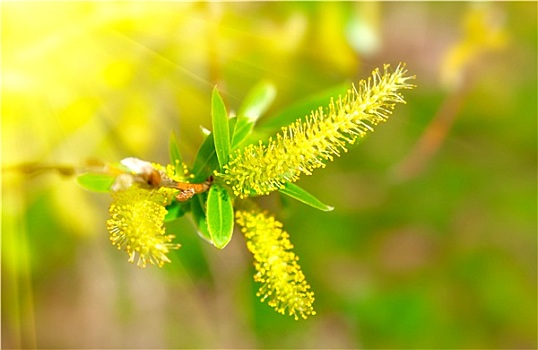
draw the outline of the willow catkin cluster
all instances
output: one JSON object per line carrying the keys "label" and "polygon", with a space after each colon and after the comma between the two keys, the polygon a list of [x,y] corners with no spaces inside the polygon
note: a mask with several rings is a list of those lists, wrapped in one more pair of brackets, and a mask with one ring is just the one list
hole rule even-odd
{"label": "willow catkin cluster", "polygon": [[299,119],[291,125],[284,127],[280,133],[266,143],[252,144],[231,154],[230,160],[223,168],[223,172],[217,174],[231,187],[236,195],[242,198],[252,195],[263,195],[282,188],[285,183],[297,181],[301,174],[311,175],[314,169],[324,167],[326,161],[331,161],[343,151],[347,152],[346,145],[354,143],[358,137],[362,137],[376,125],[389,117],[397,103],[405,103],[400,90],[415,87],[407,81],[415,77],[406,76],[407,71],[402,63],[391,73],[389,65],[385,65],[381,73],[377,68],[368,79],[360,81],[358,86],[353,85],[347,93],[336,100],[332,98],[327,109],[321,107],[313,112],[303,120]]}
{"label": "willow catkin cluster", "polygon": [[129,262],[134,263],[143,268],[149,263],[154,265],[161,266],[166,262],[171,262],[167,256],[170,250],[179,248],[179,244],[171,243],[174,237],[165,233],[163,222],[167,211],[165,207],[168,202],[167,196],[159,191],[143,189],[135,185],[128,189],[112,193],[113,201],[109,210],[111,217],[107,221],[107,226],[112,244],[118,248],[126,251],[129,256]]}
{"label": "willow catkin cluster", "polygon": [[[109,209],[110,217],[107,221],[107,226],[112,244],[129,255],[128,261],[144,269],[148,264],[161,266],[170,261],[167,254],[173,249],[178,249],[180,245],[172,242],[175,236],[165,233],[164,220],[167,213],[166,206],[170,204],[177,190],[163,187],[157,188],[150,188],[145,184],[130,180],[111,192],[113,200]],[[183,164],[169,165],[165,168],[161,164],[150,163],[131,158],[130,164],[142,165],[156,171],[162,172],[168,178],[177,181],[184,181],[187,176],[186,168]],[[130,168],[133,173],[123,174],[135,177],[140,175]]]}
{"label": "willow catkin cluster", "polygon": [[290,241],[288,233],[282,230],[282,224],[271,216],[258,210],[238,210],[236,214],[236,221],[247,239],[247,247],[254,257],[254,264],[257,271],[254,277],[255,281],[261,283],[257,296],[274,308],[278,313],[292,315],[296,320],[300,317],[305,319],[311,315],[315,315],[312,305],[314,300],[314,296],[298,263],[298,258],[292,251],[293,246]]}

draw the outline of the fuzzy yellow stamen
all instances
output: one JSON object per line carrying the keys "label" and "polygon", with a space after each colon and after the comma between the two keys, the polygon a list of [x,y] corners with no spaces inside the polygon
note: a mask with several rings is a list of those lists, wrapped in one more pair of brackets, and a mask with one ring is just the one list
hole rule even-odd
{"label": "fuzzy yellow stamen", "polygon": [[236,214],[236,220],[247,240],[247,247],[254,257],[254,264],[257,271],[253,280],[262,284],[257,294],[263,301],[267,300],[269,305],[276,309],[279,313],[292,315],[297,320],[301,317],[305,319],[311,315],[315,315],[312,305],[314,296],[297,261],[298,257],[291,251],[293,247],[286,232],[282,230],[282,224],[272,217],[260,212],[240,210]]}
{"label": "fuzzy yellow stamen", "polygon": [[282,128],[282,132],[266,144],[262,143],[250,145],[233,153],[223,172],[215,175],[222,177],[227,184],[231,186],[236,195],[243,198],[253,194],[262,195],[282,188],[285,183],[297,181],[301,174],[310,175],[314,169],[325,166],[325,161],[333,160],[334,156],[339,156],[341,151],[347,151],[346,144],[351,144],[364,135],[380,122],[385,121],[392,112],[396,103],[406,103],[398,90],[414,88],[407,81],[414,78],[407,76],[404,65],[398,66],[394,72],[389,72],[389,65],[385,65],[382,73],[376,68],[369,79],[360,81],[358,87],[353,86],[344,97],[339,97],[337,101],[331,100],[327,109],[319,108],[306,117],[304,121],[299,119],[288,127]]}
{"label": "fuzzy yellow stamen", "polygon": [[162,267],[165,263],[170,261],[167,255],[171,249],[177,249],[181,245],[172,243],[173,235],[167,235],[163,225],[163,221],[167,212],[165,206],[170,203],[169,194],[158,190],[149,190],[135,185],[125,190],[112,193],[113,201],[109,210],[111,217],[107,222],[107,226],[112,244],[118,248],[126,251],[129,256],[129,262],[135,263],[143,269],[148,263]]}

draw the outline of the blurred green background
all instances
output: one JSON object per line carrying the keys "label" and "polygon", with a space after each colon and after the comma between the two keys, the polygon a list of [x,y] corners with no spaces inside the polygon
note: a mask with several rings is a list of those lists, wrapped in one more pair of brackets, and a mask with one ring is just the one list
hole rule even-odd
{"label": "blurred green background", "polygon": [[[2,2],[2,348],[537,348],[537,165],[537,3],[514,3],[324,3],[182,3],[116,2],[30,3]],[[188,216],[167,226],[182,246],[165,268],[139,269],[110,244],[105,225],[110,196],[88,192],[77,186],[73,178],[51,170],[36,174],[34,165],[78,165],[91,158],[111,162],[130,156],[166,164],[169,133],[176,132],[184,158],[191,164],[203,137],[199,126],[210,127],[210,91],[217,84],[230,111],[236,110],[249,89],[260,80],[269,80],[278,88],[275,103],[261,121],[260,130],[275,131],[270,117],[297,103],[298,118],[319,106],[301,102],[330,88],[369,76],[373,68],[404,61],[419,87],[404,93],[408,103],[397,107],[394,117],[326,168],[300,180],[299,184],[336,209],[327,214],[274,194],[259,201],[282,221],[290,235],[301,265],[315,293],[317,315],[301,322],[278,314],[255,296],[252,260],[238,231],[228,247],[220,252],[199,239]]]}

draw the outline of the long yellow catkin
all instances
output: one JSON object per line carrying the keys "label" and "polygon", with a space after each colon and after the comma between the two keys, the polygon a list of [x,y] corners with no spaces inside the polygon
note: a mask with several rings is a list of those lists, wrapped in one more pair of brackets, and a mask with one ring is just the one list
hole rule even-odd
{"label": "long yellow catkin", "polygon": [[282,188],[286,182],[296,182],[302,174],[310,175],[314,169],[325,166],[325,162],[333,160],[334,156],[339,156],[342,151],[347,151],[346,145],[354,143],[358,137],[362,137],[376,125],[389,117],[397,103],[405,103],[403,97],[398,91],[404,89],[410,89],[415,86],[407,82],[414,76],[408,76],[404,64],[400,64],[392,73],[389,65],[385,65],[382,72],[378,69],[374,70],[371,77],[366,80],[361,80],[357,86],[353,85],[343,97],[339,96],[337,100],[331,99],[328,108],[319,107],[303,120],[299,119],[291,125],[284,127],[280,133],[266,143],[252,144],[233,153],[228,163],[224,167],[223,172],[215,175],[222,177],[227,184],[231,186],[235,194],[242,198],[252,195],[263,195]]}
{"label": "long yellow catkin", "polygon": [[267,301],[278,313],[292,315],[297,320],[301,317],[305,319],[311,315],[315,315],[312,305],[314,301],[314,296],[297,261],[298,257],[292,252],[293,246],[289,239],[289,234],[282,229],[282,224],[266,213],[256,209],[250,210],[240,210],[236,212],[236,221],[244,234],[247,241],[247,247],[254,257],[254,264],[257,271],[254,277],[255,281],[262,284],[257,294],[263,301]]}

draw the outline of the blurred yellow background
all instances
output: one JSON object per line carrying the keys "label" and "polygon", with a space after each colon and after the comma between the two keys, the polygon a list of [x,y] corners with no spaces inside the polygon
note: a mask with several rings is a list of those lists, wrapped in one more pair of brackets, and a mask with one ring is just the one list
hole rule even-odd
{"label": "blurred yellow background", "polygon": [[[2,347],[7,348],[537,348],[537,248],[536,229],[537,3],[276,2],[204,3],[145,2],[1,2],[2,155]],[[317,315],[303,322],[277,314],[255,296],[252,261],[238,231],[228,247],[220,252],[199,239],[188,217],[171,223],[167,228],[182,246],[165,268],[138,269],[110,244],[105,226],[109,195],[85,192],[72,178],[46,167],[77,166],[92,158],[111,163],[129,156],[166,164],[170,132],[175,132],[184,158],[190,165],[203,138],[200,126],[210,128],[210,96],[217,84],[230,112],[236,110],[250,88],[260,80],[269,80],[277,87],[277,99],[261,122],[262,134],[276,129],[269,121],[283,109],[337,85],[367,77],[373,68],[404,61],[416,78],[417,89],[406,93],[407,105],[397,107],[394,117],[345,155],[298,184],[337,209],[327,214],[275,195],[261,200],[285,225],[305,273],[315,293]]]}

